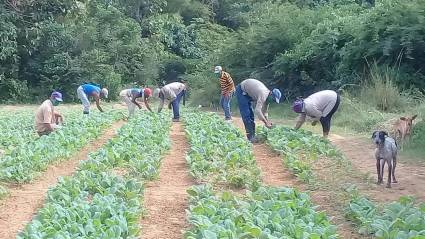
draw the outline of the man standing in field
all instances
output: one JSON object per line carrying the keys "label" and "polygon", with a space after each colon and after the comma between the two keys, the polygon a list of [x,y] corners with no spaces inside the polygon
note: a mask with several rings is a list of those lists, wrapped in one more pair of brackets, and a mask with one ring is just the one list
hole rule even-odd
{"label": "man standing in field", "polygon": [[54,131],[55,129],[59,128],[58,124],[63,122],[63,118],[61,114],[60,114],[54,110],[54,106],[58,106],[62,101],[62,95],[60,92],[54,91],[51,95],[50,99],[45,100],[39,107],[36,112],[35,117],[35,128],[39,136],[47,135]]}
{"label": "man standing in field", "polygon": [[312,125],[315,126],[319,120],[322,125],[323,133],[323,137],[327,138],[330,132],[331,120],[332,117],[337,110],[339,106],[340,102],[340,98],[339,94],[334,91],[330,90],[323,90],[325,91],[320,91],[311,95],[305,99],[298,99],[292,104],[293,111],[300,114],[296,124],[295,129],[298,129],[302,126],[306,119],[306,116],[310,117],[313,120]]}
{"label": "man standing in field", "polygon": [[149,97],[152,95],[152,91],[150,88],[146,88],[142,89],[132,88],[134,89],[126,89],[121,91],[120,94],[121,99],[127,104],[128,109],[129,113],[129,117],[131,117],[134,113],[135,108],[136,106],[140,109],[142,108],[140,104],[136,101],[136,99],[142,97],[145,105],[147,109],[151,112],[153,112],[152,111],[148,102]]}
{"label": "man standing in field", "polygon": [[100,105],[100,100],[101,96],[105,98],[108,98],[108,90],[105,88],[101,89],[97,86],[92,84],[84,84],[80,86],[79,86],[77,90],[77,94],[83,105],[83,113],[85,114],[89,114],[90,110],[90,104],[89,97],[91,96],[95,99],[96,105],[99,110],[99,111],[103,112],[103,110]]}
{"label": "man standing in field", "polygon": [[231,105],[230,107],[231,100],[235,91],[235,86],[232,78],[229,73],[223,71],[221,66],[216,66],[214,70],[215,75],[216,74],[220,76],[219,77],[221,92],[220,104],[223,109],[225,116],[225,120],[229,120],[230,121],[232,119],[231,114]]}
{"label": "man standing in field", "polygon": [[[169,102],[168,108],[171,109],[172,106],[173,112],[173,122],[179,122],[180,117],[179,110],[179,105],[182,98],[184,98],[185,97],[186,89],[187,88],[185,84],[180,82],[174,82],[169,84],[168,84],[161,88],[158,93],[157,98],[158,96],[160,100],[160,104],[158,110],[159,114],[162,110],[164,103],[165,100],[168,100]],[[185,100],[183,99],[183,105],[185,105]]]}
{"label": "man standing in field", "polygon": [[260,120],[264,122],[264,123],[267,128],[271,128],[272,124],[269,120],[265,115],[267,112],[267,105],[273,101],[279,103],[282,96],[280,90],[274,89],[271,91],[261,82],[255,79],[247,79],[238,84],[236,88],[236,95],[239,106],[240,112],[245,128],[247,135],[248,140],[252,142],[257,142],[255,135],[255,128],[254,113],[252,107],[252,102],[255,102],[255,112]]}

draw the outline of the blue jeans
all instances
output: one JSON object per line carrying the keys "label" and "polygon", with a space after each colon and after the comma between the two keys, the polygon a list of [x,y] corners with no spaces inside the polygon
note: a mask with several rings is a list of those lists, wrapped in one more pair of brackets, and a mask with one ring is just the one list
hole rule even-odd
{"label": "blue jeans", "polygon": [[183,91],[179,93],[176,97],[176,99],[174,99],[171,103],[173,110],[173,119],[178,119],[180,118],[179,111],[179,105],[181,100],[184,96],[185,94],[185,90],[183,90]]}
{"label": "blue jeans", "polygon": [[233,93],[231,93],[231,94],[227,96],[221,95],[220,102],[220,104],[224,112],[226,121],[227,120],[230,120],[232,118],[231,113],[231,109],[230,105],[233,95]]}
{"label": "blue jeans", "polygon": [[255,128],[254,113],[252,108],[252,104],[251,104],[253,100],[250,96],[243,92],[241,88],[241,87],[240,83],[236,88],[236,95],[238,103],[241,116],[243,121],[247,136],[248,140],[252,140],[255,136]]}

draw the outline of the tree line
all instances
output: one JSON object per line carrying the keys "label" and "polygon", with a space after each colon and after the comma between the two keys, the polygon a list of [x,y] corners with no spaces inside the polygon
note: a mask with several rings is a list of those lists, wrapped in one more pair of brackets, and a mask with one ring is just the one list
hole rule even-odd
{"label": "tree line", "polygon": [[272,0],[80,0],[5,0],[0,3],[0,102],[7,103],[40,101],[54,89],[62,91],[67,101],[76,100],[76,88],[83,82],[95,82],[110,89],[110,96],[116,95],[121,88],[139,85],[156,86],[164,82],[174,81],[180,76],[188,79],[193,99],[200,102],[214,100],[219,88],[212,70],[215,65],[221,65],[231,73],[236,83],[251,76],[263,81],[268,85],[281,88],[289,96],[305,95],[319,89],[329,88],[336,89],[347,84],[359,84],[366,79],[371,65],[376,65],[384,70],[392,69],[395,83],[402,89],[416,88],[421,90],[425,89],[425,71],[423,63],[425,59],[425,0]]}

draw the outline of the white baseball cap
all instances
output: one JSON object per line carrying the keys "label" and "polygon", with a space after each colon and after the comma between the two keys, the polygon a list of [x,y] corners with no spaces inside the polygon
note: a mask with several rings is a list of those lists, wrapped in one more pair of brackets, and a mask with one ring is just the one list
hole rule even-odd
{"label": "white baseball cap", "polygon": [[216,66],[214,70],[214,73],[220,73],[222,71],[222,67],[220,66]]}
{"label": "white baseball cap", "polygon": [[104,87],[101,91],[101,93],[105,96],[103,97],[108,98],[108,90],[105,88]]}

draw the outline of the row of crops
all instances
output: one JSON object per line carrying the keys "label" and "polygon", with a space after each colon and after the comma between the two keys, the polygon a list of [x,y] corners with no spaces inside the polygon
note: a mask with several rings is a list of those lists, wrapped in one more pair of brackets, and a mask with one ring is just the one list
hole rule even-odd
{"label": "row of crops", "polygon": [[19,234],[18,238],[138,238],[139,232],[139,218],[142,212],[141,200],[143,192],[142,181],[157,178],[161,155],[168,149],[170,144],[168,136],[170,125],[170,120],[160,115],[147,113],[139,115],[131,120],[119,130],[117,137],[110,140],[99,150],[90,154],[87,161],[82,161],[76,173],[71,177],[62,178],[56,186],[49,190],[46,203],[39,211],[37,215],[27,226],[23,232]]}
{"label": "row of crops", "polygon": [[346,217],[358,225],[360,234],[370,234],[374,235],[378,238],[393,239],[425,239],[425,203],[418,204],[413,197],[403,196],[397,202],[393,202],[380,206],[378,206],[364,196],[359,195],[355,195],[351,200],[346,210]]}
{"label": "row of crops", "polygon": [[[377,238],[388,239],[425,239],[425,204],[420,204],[416,202],[414,198],[403,196],[396,202],[390,202],[383,205],[377,205],[354,189],[349,195],[351,199],[347,203],[345,213],[346,218],[354,223],[359,229],[359,234],[369,235],[373,235]],[[314,135],[310,132],[301,130],[294,130],[283,126],[279,126],[270,130],[263,128],[260,129],[260,134],[273,149],[282,154],[282,158],[283,164],[302,180],[308,182],[314,179],[312,164],[321,157],[325,157],[336,160],[341,160],[343,156],[337,150],[329,141]]]}
{"label": "row of crops", "polygon": [[251,144],[246,141],[241,132],[232,125],[225,122],[215,114],[211,113],[191,112],[187,112],[185,118],[186,130],[188,139],[191,146],[187,159],[191,175],[201,181],[217,184],[227,184],[234,187],[245,187],[254,189],[258,187],[260,182],[260,171],[256,164],[252,151]]}
{"label": "row of crops", "polygon": [[278,126],[270,130],[263,127],[260,128],[259,137],[264,138],[271,147],[282,155],[283,162],[285,166],[304,182],[309,182],[314,179],[312,164],[321,157],[325,157],[335,159],[341,158],[342,156],[340,152],[325,139],[319,136],[315,135],[311,132],[302,130],[294,130],[294,129],[282,126]]}
{"label": "row of crops", "polygon": [[[188,211],[188,219],[192,227],[186,232],[185,237],[189,239],[212,238],[337,238],[336,227],[332,225],[326,215],[322,212],[317,212],[308,195],[291,188],[283,187],[279,188],[262,186],[260,178],[260,171],[253,158],[252,147],[241,131],[231,124],[225,122],[215,114],[199,112],[193,113],[188,112],[185,117],[186,131],[191,147],[187,157],[187,161],[192,175],[204,184],[197,185],[187,190],[190,197],[190,207]],[[219,192],[224,188],[246,188],[250,189],[245,194],[229,191]]]}
{"label": "row of crops", "polygon": [[7,135],[6,139],[1,143],[5,146],[4,155],[0,156],[0,181],[5,182],[16,182],[20,183],[27,182],[33,179],[46,169],[48,165],[55,161],[67,158],[85,145],[91,140],[97,138],[101,133],[103,129],[109,126],[116,121],[124,116],[120,111],[112,111],[107,114],[94,113],[89,116],[82,116],[80,112],[72,111],[65,115],[66,121],[62,128],[46,136],[39,137],[35,135],[33,127],[34,117],[33,113],[20,113],[22,117],[17,120],[15,116],[7,117],[3,118],[2,124],[13,126],[1,128],[0,133],[3,136]]}
{"label": "row of crops", "polygon": [[[185,232],[185,239],[212,238],[338,238],[336,229],[324,212],[317,211],[308,195],[293,188],[264,186],[261,182],[261,174],[253,156],[252,147],[241,131],[214,114],[188,111],[185,115],[184,123],[187,137],[191,146],[186,158],[191,174],[200,184],[188,189],[190,206],[187,211],[188,220],[192,227]],[[76,173],[70,177],[61,178],[57,185],[49,190],[46,201],[35,217],[18,236],[18,238],[137,238],[144,233],[140,231],[139,219],[142,214],[143,182],[158,177],[162,154],[169,149],[170,144],[168,135],[171,123],[167,115],[143,112],[131,120],[119,130],[117,137],[111,139],[101,148],[88,156],[88,160],[81,162]],[[66,157],[85,145],[89,140],[98,136],[102,129],[123,116],[119,111],[112,111],[107,114],[94,114],[84,118],[71,111],[67,116],[67,123],[62,129],[48,136],[31,138],[22,133],[22,141],[6,144],[6,155],[0,158],[0,180],[11,182],[26,182],[38,175],[49,163]],[[345,216],[360,227],[360,232],[368,235],[373,234],[378,238],[425,238],[425,206],[419,205],[411,198],[404,197],[397,202],[379,207],[363,196],[357,195],[350,200]],[[323,157],[339,160],[342,156],[329,142],[309,132],[279,126],[270,130],[261,128],[259,133],[273,149],[282,154],[282,162],[303,181],[309,182],[314,179],[313,163]],[[14,128],[3,128],[2,134]],[[28,118],[20,124],[29,125]],[[244,193],[235,189],[247,189]]]}

